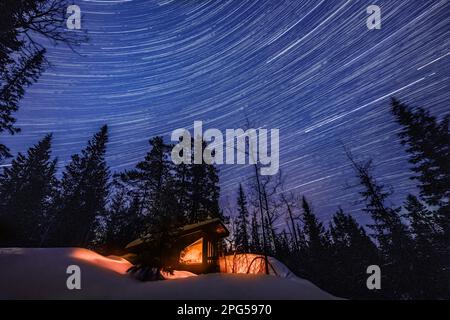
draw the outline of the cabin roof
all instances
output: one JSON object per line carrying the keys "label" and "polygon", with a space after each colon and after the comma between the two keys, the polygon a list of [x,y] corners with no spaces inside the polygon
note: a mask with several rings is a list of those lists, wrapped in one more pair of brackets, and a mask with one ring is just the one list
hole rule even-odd
{"label": "cabin roof", "polygon": [[222,235],[225,237],[229,235],[229,231],[221,220],[220,218],[211,218],[213,219],[208,219],[197,223],[186,225],[182,227],[180,234],[181,235],[188,233],[193,232],[197,230],[204,229],[207,227],[212,227],[216,226],[215,230],[217,234]]}
{"label": "cabin roof", "polygon": [[[211,218],[206,220],[198,222],[199,223],[190,224],[183,226],[178,233],[178,237],[182,237],[193,233],[199,231],[203,231],[215,234],[220,237],[226,237],[230,234],[228,230],[220,218]],[[146,234],[146,235],[131,242],[124,248],[128,249],[138,247],[151,239],[151,234]]]}

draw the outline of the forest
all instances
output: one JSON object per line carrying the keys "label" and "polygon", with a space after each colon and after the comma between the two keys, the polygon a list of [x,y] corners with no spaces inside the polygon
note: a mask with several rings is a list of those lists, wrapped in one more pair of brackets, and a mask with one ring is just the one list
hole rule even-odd
{"label": "forest", "polygon": [[[169,156],[173,146],[159,136],[149,139],[149,148],[144,158],[131,169],[112,173],[105,158],[108,141],[108,128],[105,124],[87,143],[84,149],[72,156],[68,164],[58,173],[58,160],[52,156],[52,133],[47,134],[37,143],[14,157],[6,145],[0,144],[0,164],[6,164],[0,170],[0,247],[87,247],[106,254],[119,252],[129,242],[146,233],[159,234],[154,245],[161,252],[171,246],[172,233],[185,224],[198,222],[210,217],[220,217],[228,222],[232,235],[225,244],[230,252],[263,254],[275,257],[286,264],[292,271],[336,296],[355,299],[449,299],[450,237],[450,116],[439,117],[420,107],[411,107],[392,97],[390,106],[386,102],[386,108],[398,125],[401,145],[392,141],[392,148],[404,148],[409,159],[411,175],[417,186],[417,194],[408,194],[401,206],[392,206],[388,200],[395,186],[382,185],[374,174],[372,161],[362,161],[348,149],[344,149],[360,185],[354,199],[364,201],[363,212],[372,223],[361,226],[353,216],[337,208],[328,225],[321,221],[306,195],[283,192],[283,184],[280,178],[260,175],[258,164],[254,165],[254,180],[236,185],[236,199],[233,208],[221,208],[218,167],[205,164],[174,164]],[[37,30],[53,41],[74,45],[81,39],[76,35],[72,37],[49,27],[49,23],[57,21],[60,7],[51,8],[48,21],[32,18],[42,16],[43,1],[8,1],[0,3],[0,12],[16,12],[1,18],[2,37],[0,45],[0,134],[19,134],[14,115],[27,88],[36,82],[47,65],[45,48],[28,36]],[[366,286],[366,268],[370,265],[379,265],[382,271],[382,290],[368,290]],[[162,268],[164,262],[155,255],[146,262]],[[280,228],[279,221],[285,221]]]}

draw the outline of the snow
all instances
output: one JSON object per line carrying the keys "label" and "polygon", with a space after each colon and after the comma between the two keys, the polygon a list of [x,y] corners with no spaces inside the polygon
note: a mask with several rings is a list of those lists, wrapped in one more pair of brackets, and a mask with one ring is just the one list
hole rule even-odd
{"label": "snow", "polygon": [[[246,253],[248,254],[239,254],[229,255],[220,258],[220,271],[226,273],[261,274],[265,273],[265,265],[264,256],[256,254]],[[284,264],[272,257],[268,257],[269,267],[269,273],[280,277],[289,279],[293,280],[298,277],[289,270]]]}
{"label": "snow", "polygon": [[173,270],[172,273],[162,271],[161,273],[165,280],[173,280],[186,278],[190,277],[197,276],[197,275],[191,272],[187,271]]}
{"label": "snow", "polygon": [[[75,248],[45,248],[40,249],[8,248],[0,249],[0,299],[181,299],[185,300],[202,299],[338,299],[320,289],[310,282],[295,276],[282,264],[274,259],[270,259],[278,275],[221,273],[202,275],[197,275],[184,271],[176,271],[174,275],[164,274],[168,278],[176,278],[175,280],[165,281],[141,282],[129,276],[126,271],[131,265],[128,261],[118,257],[105,257],[87,249]],[[66,282],[69,275],[66,271],[69,265],[78,265],[81,270],[81,290],[67,290]]]}

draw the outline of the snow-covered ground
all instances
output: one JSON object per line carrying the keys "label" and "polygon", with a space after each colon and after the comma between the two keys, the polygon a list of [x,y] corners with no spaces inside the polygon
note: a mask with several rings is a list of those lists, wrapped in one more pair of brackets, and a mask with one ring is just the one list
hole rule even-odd
{"label": "snow-covered ground", "polygon": [[[189,273],[180,271],[169,277],[177,279],[166,281],[141,282],[127,275],[126,271],[131,265],[128,261],[118,257],[104,257],[87,249],[73,248],[30,249],[14,248],[0,248],[0,299],[322,299],[337,299],[308,281],[299,278],[294,275],[282,264],[274,259],[271,261],[279,275],[221,273],[202,275],[197,276]],[[70,265],[78,265],[81,270],[81,290],[69,290],[66,285],[67,278],[71,276],[65,272]]]}

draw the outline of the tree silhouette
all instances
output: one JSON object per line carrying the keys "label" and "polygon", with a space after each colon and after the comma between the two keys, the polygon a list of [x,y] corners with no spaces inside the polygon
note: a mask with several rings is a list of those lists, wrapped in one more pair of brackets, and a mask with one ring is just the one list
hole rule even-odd
{"label": "tree silhouette", "polygon": [[[16,120],[13,115],[18,110],[20,101],[24,96],[26,87],[36,82],[47,64],[45,57],[46,49],[37,39],[45,38],[55,44],[62,43],[72,47],[87,39],[82,33],[64,32],[65,16],[69,1],[62,0],[1,0],[0,5],[0,125],[0,134],[5,131],[12,135],[17,133],[21,130],[14,126]],[[0,160],[11,156],[8,148],[0,143]]]}
{"label": "tree silhouette", "polygon": [[415,179],[420,182],[418,186],[425,201],[431,205],[448,205],[450,198],[450,133],[449,128],[450,116],[446,116],[440,122],[427,111],[422,108],[413,109],[395,99],[396,98],[392,99],[391,110],[396,120],[402,127],[399,135],[402,144],[406,146],[406,150],[410,156],[410,161],[413,165],[412,171],[416,173]]}
{"label": "tree silhouette", "polygon": [[[14,126],[16,120],[12,115],[19,109],[19,102],[23,97],[25,93],[25,88],[37,80],[41,74],[45,50],[42,50],[37,52],[32,56],[28,58],[21,58],[13,68],[9,72],[5,72],[2,76],[2,85],[0,88],[0,133],[6,131],[10,134],[13,135],[21,131],[20,129]],[[5,145],[0,144],[0,162],[3,158],[11,157],[9,150]]]}
{"label": "tree silhouette", "polygon": [[[413,109],[401,103],[397,99],[392,99],[391,107],[391,111],[394,116],[396,121],[402,126],[399,135],[402,144],[406,146],[409,157],[409,161],[413,165],[412,170],[416,175],[412,178],[418,181],[418,187],[420,191],[420,197],[430,206],[434,208],[431,212],[440,226],[441,232],[441,243],[439,251],[442,256],[449,256],[450,252],[450,135],[449,126],[450,120],[450,116],[446,116],[440,121],[422,108]],[[447,269],[450,268],[450,261],[445,264]]]}
{"label": "tree silhouette", "polygon": [[410,227],[414,242],[414,251],[413,262],[415,278],[415,284],[414,291],[410,294],[417,299],[431,299],[442,298],[448,295],[448,287],[445,280],[447,276],[444,269],[446,258],[440,256],[440,248],[438,226],[435,215],[422,204],[416,196],[408,195],[404,208],[406,209],[406,216],[410,222]]}
{"label": "tree silhouette", "polygon": [[341,208],[340,208],[333,217],[330,227],[330,233],[332,242],[331,247],[334,271],[333,282],[332,286],[334,292],[340,296],[356,299],[370,298],[374,296],[372,292],[368,291],[366,285],[366,279],[367,277],[366,270],[369,265],[377,265],[380,263],[377,248],[365,231],[356,221],[351,215],[345,214]]}
{"label": "tree silhouette", "polygon": [[41,245],[42,237],[45,233],[54,212],[54,202],[57,195],[57,180],[55,176],[56,170],[56,159],[51,160],[51,135],[47,135],[45,138],[29,149],[25,155],[19,153],[17,157],[13,160],[10,167],[6,167],[0,175],[0,216],[1,224],[4,229],[0,234],[0,246],[37,246]]}
{"label": "tree silhouette", "polygon": [[306,198],[303,195],[302,200],[303,231],[306,241],[305,261],[304,265],[307,276],[314,282],[321,286],[326,285],[328,281],[330,264],[331,261],[329,251],[329,239],[326,231],[322,223],[318,220]]}
{"label": "tree silhouette", "polygon": [[408,294],[412,291],[414,274],[411,272],[405,272],[405,268],[412,270],[413,244],[406,225],[402,222],[400,214],[401,208],[396,207],[392,208],[385,203],[390,195],[385,186],[377,182],[373,175],[373,168],[372,161],[360,162],[355,160],[348,150],[347,155],[352,164],[362,189],[360,193],[366,203],[366,207],[363,209],[372,219],[374,223],[368,226],[374,231],[374,235],[380,247],[382,258],[386,272],[384,272],[389,287],[388,291],[396,298],[409,298]]}
{"label": "tree silhouette", "polygon": [[58,210],[58,213],[52,226],[53,235],[52,244],[62,246],[77,246],[86,247],[96,238],[94,231],[96,227],[96,219],[100,216],[106,216],[105,208],[107,197],[109,193],[109,169],[105,161],[106,144],[108,140],[108,130],[106,124],[93,137],[88,143],[87,147],[78,154],[73,155],[70,163],[66,166],[61,183],[61,197]]}
{"label": "tree silhouette", "polygon": [[243,252],[249,252],[250,245],[248,229],[249,224],[248,219],[249,219],[249,215],[247,207],[247,202],[245,194],[243,189],[242,184],[239,184],[239,188],[237,202],[238,211],[237,222],[237,228],[236,241],[235,245],[237,250]]}

